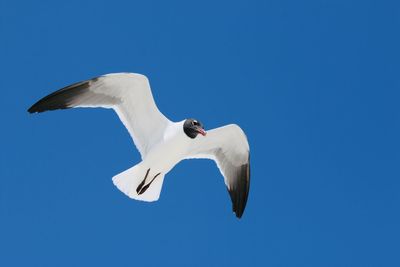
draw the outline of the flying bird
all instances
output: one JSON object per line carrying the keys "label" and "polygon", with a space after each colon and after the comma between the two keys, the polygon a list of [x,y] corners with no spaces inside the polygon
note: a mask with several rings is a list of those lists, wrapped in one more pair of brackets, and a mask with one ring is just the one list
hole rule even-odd
{"label": "flying bird", "polygon": [[250,177],[249,145],[245,134],[239,126],[232,124],[210,130],[206,132],[202,123],[198,120],[189,118],[178,122],[172,122],[159,111],[154,101],[147,77],[141,74],[129,73],[115,73],[101,76],[67,86],[43,98],[28,109],[28,113],[40,113],[45,111],[81,107],[97,107],[114,109],[122,122],[127,129],[141,155],[142,161],[112,178],[114,185],[127,196],[133,199],[150,202],[158,200],[161,192],[164,177],[176,164],[185,159],[205,158],[214,160],[222,174],[231,199],[233,211],[239,219],[243,214],[249,193]]}

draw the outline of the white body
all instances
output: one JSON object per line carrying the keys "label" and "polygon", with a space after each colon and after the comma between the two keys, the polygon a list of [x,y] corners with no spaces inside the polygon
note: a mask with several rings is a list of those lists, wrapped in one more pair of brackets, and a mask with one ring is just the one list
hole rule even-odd
{"label": "white body", "polygon": [[[190,139],[183,131],[183,121],[175,123],[171,121],[164,133],[162,140],[156,144],[153,145],[151,149],[140,163],[129,169],[113,177],[113,183],[124,193],[131,198],[138,200],[149,201],[155,201],[159,199],[164,177],[175,165],[185,158],[193,144],[193,139]],[[148,183],[159,173],[161,174],[156,177],[154,181],[148,189],[144,193],[139,195],[136,191],[136,189],[143,180],[148,170],[150,170],[145,182]],[[200,135],[199,134],[198,138],[206,138]]]}
{"label": "white body", "polygon": [[[144,75],[131,73],[117,73],[102,76],[85,81],[79,82],[63,88],[45,97],[32,106],[28,111],[32,113],[50,110],[80,107],[94,107],[111,108],[115,110],[122,122],[129,132],[142,157],[142,162],[123,172],[113,177],[113,183],[124,193],[131,198],[147,201],[154,201],[159,199],[164,177],[173,167],[183,159],[198,158],[205,158],[215,160],[222,174],[232,200],[234,213],[240,218],[244,210],[249,190],[250,178],[249,147],[246,136],[238,125],[228,125],[208,131],[207,136],[198,135],[192,138],[185,134],[184,125],[186,120],[174,123],[167,118],[158,110],[153,98],[148,80]],[[145,190],[140,189],[145,185]]]}
{"label": "white body", "polygon": [[[144,166],[149,168],[151,167],[155,169],[155,171],[161,172],[165,174],[171,170],[174,166],[182,160],[187,153],[193,140],[188,137],[183,131],[183,125],[184,121],[176,123],[171,122],[167,128],[163,137],[163,140],[157,144],[151,149],[142,162]],[[203,138],[201,135],[198,137]]]}

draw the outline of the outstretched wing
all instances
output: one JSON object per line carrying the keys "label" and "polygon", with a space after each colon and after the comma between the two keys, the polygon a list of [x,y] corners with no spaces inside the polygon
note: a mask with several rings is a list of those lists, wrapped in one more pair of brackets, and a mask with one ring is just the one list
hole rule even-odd
{"label": "outstretched wing", "polygon": [[232,208],[238,218],[242,216],[245,208],[248,196],[250,183],[250,170],[249,147],[246,136],[239,126],[233,124],[218,128],[208,131],[206,137],[199,136],[193,140],[193,145],[190,154],[187,158],[202,158],[213,159],[216,163],[223,176],[226,185],[232,201]]}
{"label": "outstretched wing", "polygon": [[131,73],[117,73],[115,74],[109,74],[88,80],[76,83],[61,89],[43,98],[27,110],[31,113],[40,112],[51,110],[72,108],[77,107],[95,107],[110,108],[114,109],[129,132],[143,159],[151,147],[161,140],[164,130],[170,122],[158,109],[153,98],[148,80],[144,75]]}

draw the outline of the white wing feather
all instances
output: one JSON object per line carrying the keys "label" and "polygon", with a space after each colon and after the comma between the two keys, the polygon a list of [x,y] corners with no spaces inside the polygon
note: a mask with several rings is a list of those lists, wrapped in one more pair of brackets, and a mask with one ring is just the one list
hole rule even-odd
{"label": "white wing feather", "polygon": [[148,80],[144,75],[131,73],[117,73],[115,74],[109,74],[71,85],[59,90],[40,100],[29,109],[29,112],[41,112],[49,110],[79,107],[95,107],[110,108],[114,109],[129,132],[143,159],[151,148],[162,139],[162,134],[167,126],[170,122],[158,109],[153,98]]}
{"label": "white wing feather", "polygon": [[199,136],[194,139],[190,154],[187,158],[205,158],[214,160],[224,178],[225,183],[231,197],[233,210],[239,218],[241,217],[245,208],[249,191],[250,181],[250,172],[249,147],[246,136],[239,126],[232,124],[208,131],[206,137]]}

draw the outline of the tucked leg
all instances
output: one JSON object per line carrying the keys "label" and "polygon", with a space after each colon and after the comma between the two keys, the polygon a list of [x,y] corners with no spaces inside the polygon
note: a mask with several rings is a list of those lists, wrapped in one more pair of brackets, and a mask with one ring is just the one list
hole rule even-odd
{"label": "tucked leg", "polygon": [[150,167],[147,171],[145,176],[143,180],[138,186],[136,190],[136,191],[139,195],[141,190],[142,190],[143,186],[145,183],[145,182],[150,170]]}
{"label": "tucked leg", "polygon": [[161,174],[162,173],[157,173],[159,174],[156,174],[153,178],[147,185],[143,187],[139,190],[138,195],[140,195],[144,193],[149,187],[155,179],[155,178]]}

